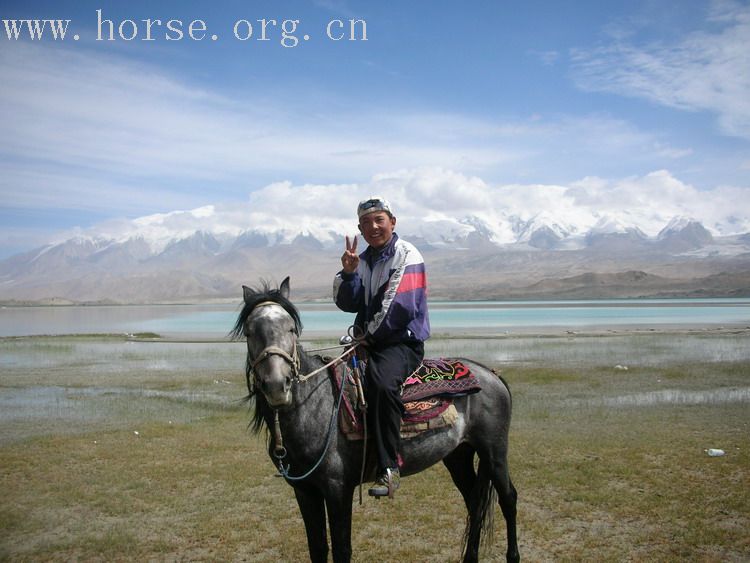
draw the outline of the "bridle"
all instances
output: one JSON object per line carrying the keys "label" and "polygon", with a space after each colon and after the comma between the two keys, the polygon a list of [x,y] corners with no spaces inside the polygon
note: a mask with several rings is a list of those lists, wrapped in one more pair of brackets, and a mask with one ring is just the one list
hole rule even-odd
{"label": "bridle", "polygon": [[299,380],[299,371],[300,365],[299,354],[297,349],[296,336],[293,346],[292,356],[282,349],[276,346],[269,346],[263,349],[250,367],[250,371],[255,375],[255,370],[258,365],[272,356],[280,356],[289,364],[292,369],[292,378],[295,380]]}
{"label": "bridle", "polygon": [[[359,344],[355,343],[346,347],[344,353],[338,356],[328,363],[309,373],[304,375],[299,372],[301,366],[297,342],[299,335],[295,332],[293,339],[292,353],[291,355],[284,350],[274,345],[268,346],[262,350],[254,360],[249,370],[248,379],[251,373],[253,376],[252,384],[254,389],[257,376],[255,371],[256,367],[264,361],[275,355],[284,359],[290,366],[292,370],[292,380],[296,382],[303,383],[316,375],[326,370],[337,362],[349,355]],[[264,301],[255,306],[255,309],[265,306],[275,305],[281,307],[279,303],[272,301]]]}
{"label": "bridle", "polygon": [[[345,349],[344,353],[317,369],[305,375],[300,374],[300,360],[297,340],[299,335],[295,332],[293,340],[293,347],[291,355],[279,347],[273,345],[265,347],[252,362],[247,375],[249,384],[251,373],[253,378],[251,392],[253,392],[256,384],[257,373],[255,371],[258,365],[273,356],[278,356],[285,360],[292,368],[292,381],[297,382],[304,382],[316,375],[327,370],[331,366],[352,353],[358,347],[359,343],[350,344]],[[293,476],[289,474],[289,465],[284,465],[283,461],[287,454],[287,451],[283,444],[283,438],[281,432],[278,409],[274,409],[274,448],[273,453],[276,458],[278,467],[278,475],[290,481],[299,481],[307,478],[322,462],[330,445],[339,411],[343,397],[346,378],[341,383],[338,399],[334,407],[329,425],[324,448],[318,460],[307,472],[299,476]],[[274,301],[265,301],[256,305],[255,308],[274,305],[282,306]]]}
{"label": "bridle", "polygon": [[[252,386],[255,387],[257,376],[256,370],[257,366],[268,359],[273,356],[278,356],[285,360],[290,365],[292,372],[292,379],[298,381],[300,377],[299,371],[300,367],[300,361],[297,343],[298,336],[295,332],[293,339],[292,353],[291,355],[280,347],[273,345],[268,346],[262,350],[254,360],[250,366],[248,374],[248,383],[251,373],[253,377]],[[267,306],[275,305],[280,307],[282,306],[273,301],[265,301],[256,305],[254,309]]]}

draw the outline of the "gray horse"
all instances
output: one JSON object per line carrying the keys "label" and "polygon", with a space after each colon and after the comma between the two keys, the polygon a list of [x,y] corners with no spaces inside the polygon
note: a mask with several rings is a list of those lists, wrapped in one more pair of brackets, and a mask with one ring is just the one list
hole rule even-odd
{"label": "gray horse", "polygon": [[[361,481],[363,442],[346,440],[332,416],[341,397],[326,370],[306,380],[303,376],[323,367],[322,359],[305,353],[298,341],[302,327],[298,311],[289,300],[289,277],[275,290],[266,285],[257,290],[244,287],[244,305],[232,332],[233,337],[246,337],[248,398],[255,400],[253,427],[256,432],[265,426],[272,434],[269,444],[269,455],[293,488],[305,525],[310,557],[313,562],[327,562],[328,548],[326,521],[328,517],[334,562],[349,562],[352,554],[351,535],[353,493]],[[480,381],[482,392],[455,398],[458,420],[451,426],[402,441],[403,477],[419,472],[442,460],[464,499],[468,513],[464,536],[463,561],[478,561],[481,535],[491,528],[495,491],[507,526],[507,562],[520,561],[516,535],[516,491],[511,481],[507,463],[508,437],[511,415],[511,394],[505,382],[486,367],[470,360],[463,360]],[[375,476],[371,465],[365,477]],[[480,460],[475,471],[475,453]]]}

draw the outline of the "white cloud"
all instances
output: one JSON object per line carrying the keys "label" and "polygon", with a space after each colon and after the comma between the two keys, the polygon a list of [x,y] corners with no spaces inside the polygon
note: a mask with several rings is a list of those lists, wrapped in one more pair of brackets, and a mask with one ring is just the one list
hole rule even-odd
{"label": "white cloud", "polygon": [[548,66],[554,66],[560,58],[560,52],[553,50],[546,51],[533,51],[531,54],[539,58],[543,65]]}
{"label": "white cloud", "polygon": [[716,114],[720,130],[729,135],[750,139],[750,75],[747,71],[750,65],[750,6],[728,2],[714,2],[708,17],[717,31],[694,31],[671,43],[662,41],[638,44],[633,36],[620,33],[613,43],[590,49],[572,49],[575,81],[586,91],[599,91],[647,99],[662,105],[688,111],[708,111]]}
{"label": "white cloud", "polygon": [[676,215],[696,218],[716,234],[734,234],[750,231],[750,198],[746,197],[746,189],[727,186],[706,192],[684,183],[663,169],[643,176],[611,180],[589,177],[568,185],[512,184],[497,185],[444,168],[419,168],[380,174],[361,184],[294,184],[290,182],[273,183],[255,191],[243,202],[221,202],[190,210],[144,216],[132,221],[109,222],[90,229],[89,235],[122,240],[139,235],[163,245],[173,238],[183,238],[200,229],[219,235],[237,235],[247,230],[281,234],[290,240],[298,234],[312,234],[321,241],[331,240],[333,235],[356,235],[356,204],[372,194],[381,194],[392,202],[400,233],[439,241],[441,235],[470,231],[462,221],[466,217],[478,217],[493,231],[498,242],[514,242],[513,221],[528,221],[537,216],[560,223],[575,232],[585,232],[598,224],[611,223],[637,227],[653,237]]}
{"label": "white cloud", "polygon": [[[434,122],[433,116],[400,116],[398,112],[375,115],[358,113],[317,115],[302,106],[294,107],[251,96],[231,99],[184,83],[153,66],[106,54],[21,44],[0,51],[0,71],[7,86],[0,90],[0,114],[3,124],[0,151],[8,159],[34,162],[38,167],[64,166],[109,178],[121,175],[152,182],[161,180],[238,185],[247,175],[268,176],[291,168],[310,177],[330,176],[334,170],[338,176],[370,175],[378,170],[417,165],[438,165],[481,168],[503,162],[507,157],[498,149],[465,142],[470,131],[464,125],[451,132],[450,116]],[[438,126],[443,134],[432,135]]]}
{"label": "white cloud", "polygon": [[[689,147],[673,146],[661,133],[640,129],[627,120],[603,113],[581,115],[534,113],[529,118],[394,107],[360,107],[333,103],[329,111],[310,111],[301,97],[292,102],[248,94],[231,98],[196,85],[157,66],[118,56],[109,51],[63,48],[19,43],[0,50],[0,128],[0,206],[5,212],[43,210],[84,212],[98,216],[120,217],[89,229],[84,224],[73,233],[91,232],[118,238],[139,234],[162,241],[203,230],[230,235],[249,230],[307,232],[324,239],[330,232],[354,234],[356,202],[373,193],[383,193],[397,205],[400,228],[426,233],[449,227],[457,232],[468,228],[457,220],[471,214],[490,224],[501,241],[511,240],[510,215],[527,220],[542,212],[561,216],[568,224],[582,228],[595,224],[604,214],[613,214],[657,231],[675,214],[696,216],[717,232],[750,230],[745,200],[746,185],[716,187],[715,170],[742,169],[728,157],[726,165],[710,167]],[[0,247],[20,249],[34,245],[53,228],[48,224],[41,230],[0,227]],[[649,170],[670,169],[689,160],[689,165],[704,169],[712,184],[698,189],[677,180],[669,173],[642,174]],[[589,87],[601,80],[610,52],[580,54],[580,70],[590,70]],[[724,33],[703,39],[724,40],[730,29],[744,33],[737,10],[725,10],[721,16]],[[628,85],[638,77],[624,57],[623,79]],[[740,102],[726,106],[726,120],[739,116]],[[742,85],[742,77],[733,77],[726,86],[728,95]],[[652,47],[640,49],[656,58],[660,51]],[[668,87],[666,78],[653,87],[660,92]],[[719,60],[715,47],[708,62]]]}
{"label": "white cloud", "polygon": [[164,210],[183,206],[200,205],[203,196],[176,192],[135,177],[124,177],[118,174],[96,174],[89,170],[71,169],[57,165],[33,166],[13,162],[3,164],[3,172],[0,176],[0,205],[16,209],[47,209],[60,211],[71,210],[110,213],[113,209],[120,215],[131,215],[143,212],[144,208],[156,205]]}
{"label": "white cloud", "polygon": [[[448,112],[414,111],[401,108],[355,108],[314,113],[300,101],[292,103],[248,96],[230,98],[186,82],[155,66],[120,57],[108,51],[69,50],[45,45],[15,44],[0,52],[0,73],[5,81],[0,93],[0,115],[3,131],[0,148],[5,173],[0,180],[0,195],[5,205],[20,208],[76,208],[131,216],[159,209],[187,208],[225,199],[235,199],[255,186],[287,178],[329,181],[371,177],[380,171],[439,166],[489,178],[576,178],[586,174],[617,175],[622,171],[608,169],[636,156],[639,166],[650,160],[650,168],[664,167],[663,161],[687,154],[690,149],[672,147],[657,134],[641,131],[624,121],[606,115],[485,118]],[[644,153],[643,147],[659,148]]]}

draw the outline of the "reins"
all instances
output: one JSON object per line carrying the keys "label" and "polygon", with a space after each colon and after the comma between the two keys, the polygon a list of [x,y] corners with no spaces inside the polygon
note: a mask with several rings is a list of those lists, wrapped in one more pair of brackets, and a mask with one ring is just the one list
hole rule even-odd
{"label": "reins", "polygon": [[344,352],[329,362],[307,374],[303,375],[299,373],[300,365],[299,354],[296,343],[293,348],[293,356],[291,356],[281,348],[274,346],[270,346],[262,350],[251,366],[250,370],[254,377],[256,367],[265,360],[274,355],[278,355],[287,361],[292,368],[294,380],[303,383],[334,365],[341,360],[346,357],[360,345],[357,343],[347,347]]}
{"label": "reins", "polygon": [[278,410],[274,409],[274,437],[275,443],[274,452],[278,465],[278,476],[283,477],[287,480],[292,481],[298,481],[303,480],[310,476],[318,467],[322,462],[325,457],[330,445],[337,419],[344,393],[345,380],[342,380],[341,388],[338,399],[334,407],[326,436],[325,445],[320,456],[313,466],[306,472],[302,475],[296,476],[289,475],[289,464],[285,468],[283,460],[286,456],[287,452],[283,445],[283,440],[281,434]]}
{"label": "reins", "polygon": [[[344,394],[344,389],[346,382],[345,376],[342,380],[338,398],[334,406],[328,428],[324,447],[319,458],[311,468],[302,475],[294,476],[289,474],[289,465],[284,466],[283,460],[287,456],[287,451],[283,444],[283,438],[281,432],[278,409],[274,409],[274,457],[276,457],[278,469],[278,475],[290,481],[296,481],[303,480],[311,475],[323,461],[329,448],[340,409]],[[321,367],[305,375],[300,375],[294,367],[296,374],[295,379],[301,384],[327,369],[347,356],[360,345],[357,343],[347,348],[345,352]],[[292,359],[288,354],[283,354],[284,358],[291,363]],[[299,358],[295,351],[295,358]],[[253,367],[258,364],[257,360]]]}
{"label": "reins", "polygon": [[[300,374],[301,364],[296,335],[291,354],[276,346],[272,345],[263,349],[253,361],[248,375],[252,374],[254,388],[256,375],[255,370],[259,364],[273,356],[278,356],[285,360],[291,367],[293,380],[300,383],[304,383],[352,354],[361,344],[357,342],[332,347],[324,349],[331,349],[344,346],[344,352],[322,366],[306,374]],[[278,410],[274,409],[274,422],[273,426],[274,442],[273,454],[277,461],[278,475],[290,481],[297,481],[307,479],[319,466],[325,457],[330,446],[344,394],[344,389],[346,382],[346,376],[342,380],[338,398],[334,406],[326,435],[325,444],[320,456],[311,468],[302,475],[294,476],[289,474],[289,464],[285,466],[283,461],[288,453],[283,443]],[[279,304],[273,301],[265,301],[258,304],[255,308]]]}
{"label": "reins", "polygon": [[340,355],[321,367],[311,372],[306,375],[298,375],[297,379],[301,382],[304,382],[313,377],[319,373],[329,368],[334,365],[341,360],[346,357],[358,347],[359,343],[350,346]]}
{"label": "reins", "polygon": [[[318,459],[308,471],[301,475],[295,476],[289,474],[289,463],[285,466],[283,461],[288,453],[283,443],[278,410],[274,408],[274,447],[273,454],[277,462],[277,477],[283,477],[289,481],[301,481],[310,476],[322,463],[329,449],[336,425],[344,395],[344,390],[347,383],[347,376],[342,376],[339,395],[332,412],[326,436],[324,447]],[[274,350],[269,350],[269,355],[276,353],[287,360],[292,365],[296,375],[295,380],[302,383],[351,355],[353,363],[355,387],[363,414],[364,435],[363,442],[363,451],[360,475],[359,496],[359,504],[362,505],[362,485],[364,478],[367,456],[367,441],[368,437],[366,404],[363,393],[357,358],[353,352],[360,346],[360,342],[352,344],[347,344],[344,353],[317,369],[305,375],[300,375],[297,368],[293,365],[293,358],[286,354],[279,354]],[[295,354],[294,359],[300,360],[295,346]],[[253,368],[260,362],[256,361],[253,365]]]}
{"label": "reins", "polygon": [[[341,347],[345,347],[345,351],[341,354],[323,366],[305,375],[299,374],[300,364],[299,354],[295,336],[295,340],[291,355],[282,349],[276,346],[269,346],[262,350],[258,356],[254,361],[250,369],[253,374],[255,373],[255,367],[273,355],[277,355],[281,357],[289,363],[293,371],[293,378],[301,382],[305,382],[313,377],[329,368],[348,355],[358,347],[359,343],[334,346],[312,350],[308,352],[317,352]],[[279,304],[273,301],[264,301],[255,306],[256,309],[260,307],[275,305],[279,306]]]}

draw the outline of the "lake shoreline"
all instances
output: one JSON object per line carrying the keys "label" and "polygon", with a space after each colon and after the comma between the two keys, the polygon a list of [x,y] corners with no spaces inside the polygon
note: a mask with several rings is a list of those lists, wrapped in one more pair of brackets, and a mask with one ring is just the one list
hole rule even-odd
{"label": "lake shoreline", "polygon": [[[657,335],[661,336],[678,335],[746,335],[750,337],[750,325],[743,323],[702,324],[676,323],[667,325],[651,326],[622,325],[612,326],[594,325],[570,328],[560,327],[516,327],[506,330],[489,329],[455,328],[434,331],[429,340],[457,340],[470,338],[480,340],[524,338],[558,338],[562,337],[591,338],[615,336]],[[169,333],[160,334],[150,333],[145,335],[113,332],[103,333],[35,334],[11,336],[0,336],[0,342],[11,341],[43,339],[117,340],[143,343],[158,342],[179,344],[202,343],[223,343],[244,342],[244,339],[234,340],[228,337],[218,337],[199,334]],[[345,331],[312,330],[302,334],[300,341],[304,344],[308,343],[336,341]]]}
{"label": "lake shoreline", "polygon": [[[750,299],[695,299],[691,300],[635,300],[541,301],[512,303],[495,301],[479,302],[430,302],[430,317],[433,335],[444,337],[505,337],[509,335],[595,333],[603,334],[612,331],[669,331],[689,329],[744,328],[750,326]],[[0,313],[0,337],[36,335],[110,334],[190,341],[222,341],[227,339],[239,313],[236,306],[131,306],[1,308]],[[343,335],[354,319],[353,315],[338,310],[331,304],[301,303],[297,305],[301,315],[306,340],[332,339]]]}

